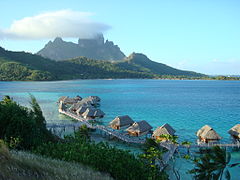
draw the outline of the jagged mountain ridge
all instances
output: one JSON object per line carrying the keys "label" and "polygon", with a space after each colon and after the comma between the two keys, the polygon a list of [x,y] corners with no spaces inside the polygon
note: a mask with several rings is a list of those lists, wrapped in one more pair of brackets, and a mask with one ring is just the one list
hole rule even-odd
{"label": "jagged mountain ridge", "polygon": [[81,56],[83,56],[91,59],[102,60],[109,60],[113,61],[120,60],[124,59],[125,57],[124,53],[120,50],[120,48],[111,41],[105,40],[102,34],[97,34],[94,38],[90,39],[79,39],[77,44],[72,42],[67,42],[58,37],[53,41],[49,41],[45,46],[44,48],[40,50],[37,54],[47,58],[59,61],[74,58]]}

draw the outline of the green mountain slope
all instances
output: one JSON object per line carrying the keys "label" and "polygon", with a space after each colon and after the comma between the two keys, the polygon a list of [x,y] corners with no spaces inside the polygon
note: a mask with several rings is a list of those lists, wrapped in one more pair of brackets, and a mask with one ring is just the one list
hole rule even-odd
{"label": "green mountain slope", "polygon": [[7,51],[0,47],[0,80],[57,80],[80,79],[89,79],[112,78],[159,78],[163,75],[179,76],[194,77],[199,77],[204,75],[196,73],[195,72],[183,71],[172,68],[163,64],[151,61],[145,56],[141,54],[133,54],[126,59],[122,61],[117,62],[101,61],[89,59],[85,57],[79,57],[74,59],[62,61],[56,61],[44,58],[40,56],[28,53],[22,52],[17,52]]}
{"label": "green mountain slope", "polygon": [[198,73],[190,71],[185,71],[173,68],[164,64],[152,61],[143,54],[137,53],[133,53],[123,61],[118,63],[117,64],[118,67],[123,68],[129,70],[140,72],[146,72],[159,75],[181,76],[192,77],[201,77],[205,75]]}
{"label": "green mountain slope", "polygon": [[147,73],[141,72],[137,72],[123,69],[114,65],[113,63],[106,61],[102,61],[92,60],[84,57],[80,57],[75,59],[57,62],[49,59],[44,58],[40,56],[28,53],[22,52],[17,52],[7,51],[0,47],[0,80],[56,80],[79,79],[87,79],[110,78],[153,78],[154,76]]}

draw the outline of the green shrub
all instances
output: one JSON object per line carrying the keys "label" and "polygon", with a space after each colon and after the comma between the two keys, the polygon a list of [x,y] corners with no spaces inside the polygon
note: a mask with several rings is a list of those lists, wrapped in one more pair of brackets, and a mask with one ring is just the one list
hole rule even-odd
{"label": "green shrub", "polygon": [[0,103],[0,139],[4,139],[8,143],[10,144],[10,147],[22,149],[30,149],[50,140],[54,139],[52,135],[46,128],[46,123],[42,113],[41,109],[36,100],[32,95],[31,100],[32,104],[32,109],[21,106],[15,102],[11,100],[7,95]]}
{"label": "green shrub", "polygon": [[48,143],[41,146],[37,148],[34,152],[43,155],[54,158],[72,162],[79,162],[85,165],[92,167],[97,170],[102,172],[106,172],[110,174],[113,178],[118,179],[126,180],[131,179],[129,180],[159,179],[166,179],[166,177],[158,172],[155,171],[140,159],[127,151],[122,150],[112,147],[107,144],[102,142],[97,144],[89,141],[82,137],[82,133],[76,132],[75,137],[69,136],[65,138],[65,142],[52,143]]}

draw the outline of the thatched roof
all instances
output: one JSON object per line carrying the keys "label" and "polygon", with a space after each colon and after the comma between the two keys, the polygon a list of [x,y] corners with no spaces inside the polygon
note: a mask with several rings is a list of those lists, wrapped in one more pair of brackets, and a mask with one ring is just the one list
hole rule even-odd
{"label": "thatched roof", "polygon": [[73,104],[78,102],[78,100],[73,99],[75,98],[70,98],[69,97],[65,98],[62,102],[65,104]]}
{"label": "thatched roof", "polygon": [[87,110],[88,107],[84,106],[82,106],[76,110],[76,113],[79,115],[83,113]]}
{"label": "thatched roof", "polygon": [[120,127],[133,124],[135,122],[127,115],[123,115],[125,116],[117,116],[114,120],[109,123],[109,125],[113,125],[120,126]]}
{"label": "thatched roof", "polygon": [[60,102],[65,100],[65,99],[69,97],[67,96],[61,96],[58,101],[60,104]]}
{"label": "thatched roof", "polygon": [[104,112],[99,109],[96,109],[94,113],[94,116],[97,117],[102,117],[106,114]]}
{"label": "thatched roof", "polygon": [[153,128],[152,127],[149,123],[144,120],[138,122],[136,122],[131,126],[125,130],[128,131],[141,133],[144,132],[149,131]]}
{"label": "thatched roof", "polygon": [[209,125],[206,125],[204,126],[200,129],[198,130],[197,135],[197,136],[205,139],[208,139],[217,140],[222,138],[217,134],[215,130],[210,127]]}
{"label": "thatched roof", "polygon": [[85,98],[84,99],[83,97],[82,102],[90,103],[88,104],[94,105],[98,104],[100,102],[100,98],[97,96],[90,96]]}
{"label": "thatched roof", "polygon": [[75,98],[70,98],[67,96],[63,96],[59,98],[58,102],[60,103],[61,101],[65,104],[72,104],[77,103],[77,102],[82,100],[83,99],[79,96],[73,97]]}
{"label": "thatched roof", "polygon": [[66,111],[67,109],[67,108],[63,102],[61,101],[60,100],[59,109],[59,110]]}
{"label": "thatched roof", "polygon": [[91,103],[83,101],[78,101],[78,102],[73,104],[70,108],[70,110],[75,111],[76,111],[81,107],[92,107]]}
{"label": "thatched roof", "polygon": [[175,134],[173,133],[177,132],[167,123],[157,128],[153,133],[153,137],[159,136],[164,134],[173,135]]}
{"label": "thatched roof", "polygon": [[228,131],[229,134],[237,137],[240,138],[240,124],[238,124],[234,126]]}
{"label": "thatched roof", "polygon": [[201,129],[198,130],[196,134],[198,137],[202,134],[204,130],[208,130],[213,129],[208,125],[203,126]]}
{"label": "thatched roof", "polygon": [[89,96],[88,98],[92,99],[98,102],[102,101],[101,100],[98,96]]}
{"label": "thatched roof", "polygon": [[77,101],[81,101],[82,100],[82,96],[81,98],[78,94],[74,99]]}
{"label": "thatched roof", "polygon": [[94,117],[95,115],[94,116],[96,109],[94,108],[87,108],[86,110],[82,115],[82,116],[87,117]]}

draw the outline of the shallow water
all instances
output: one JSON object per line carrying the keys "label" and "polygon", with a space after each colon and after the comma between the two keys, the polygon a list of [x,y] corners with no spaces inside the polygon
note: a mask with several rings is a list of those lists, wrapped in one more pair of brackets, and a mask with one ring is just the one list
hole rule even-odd
{"label": "shallow water", "polygon": [[0,96],[9,95],[22,104],[27,105],[29,100],[29,93],[33,94],[39,102],[43,110],[45,116],[48,122],[58,122],[60,123],[69,122],[67,118],[58,114],[56,102],[60,96],[66,95],[71,96],[79,95],[83,97],[91,95],[97,95],[101,97],[101,108],[106,114],[105,118],[102,120],[105,124],[112,120],[115,116],[127,114],[135,120],[146,120],[155,128],[167,122],[175,128],[180,138],[195,141],[195,133],[202,125],[209,124],[223,137],[223,141],[229,141],[229,136],[227,132],[233,125],[240,123],[240,81],[209,81],[155,80],[78,80],[76,81],[37,82],[0,82]]}
{"label": "shallow water", "polygon": [[33,94],[37,99],[43,110],[46,119],[48,123],[75,123],[63,115],[59,115],[56,102],[60,96],[74,96],[79,95],[83,97],[91,95],[97,95],[102,99],[101,104],[101,109],[107,114],[102,120],[102,124],[107,124],[118,115],[123,115],[127,114],[132,117],[135,121],[146,120],[155,128],[167,122],[174,127],[180,140],[187,140],[195,142],[196,138],[195,134],[197,130],[206,124],[211,126],[223,137],[222,142],[231,142],[227,132],[231,127],[240,122],[240,81],[206,81],[196,80],[192,81],[188,80],[75,80],[73,81],[35,82],[0,82],[0,96],[9,95],[21,104],[28,105],[29,97],[29,93]]}

